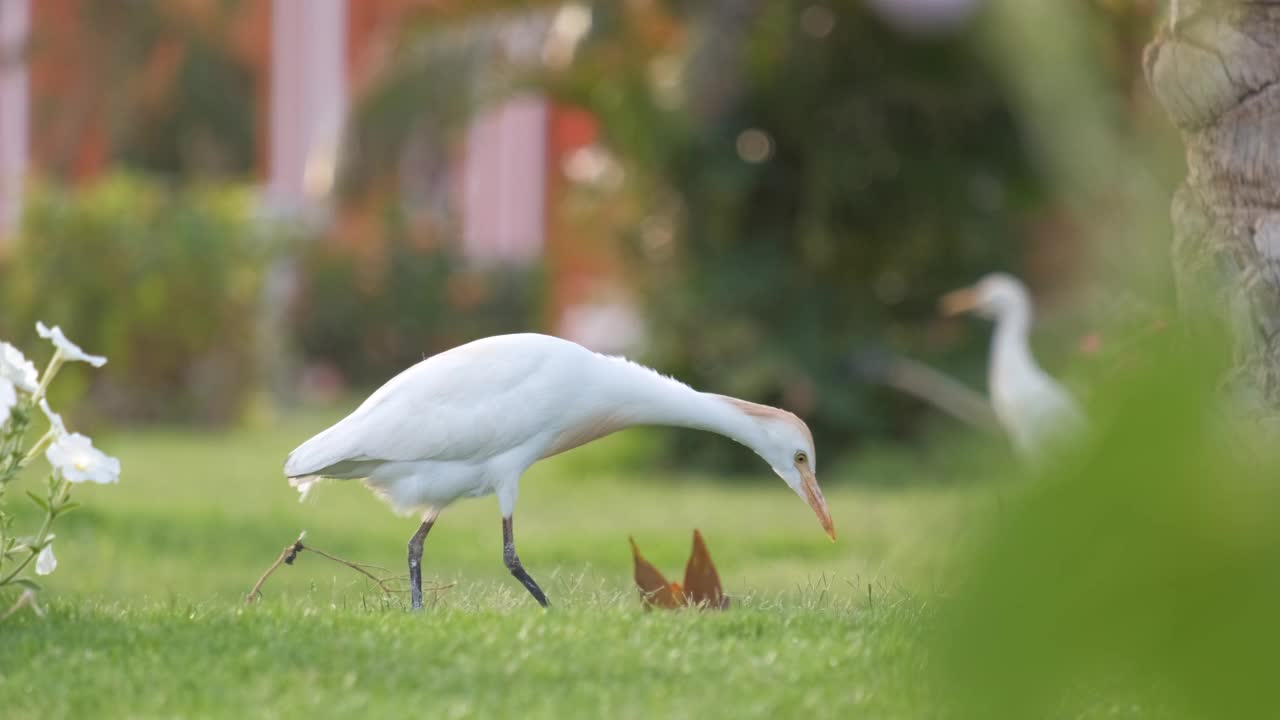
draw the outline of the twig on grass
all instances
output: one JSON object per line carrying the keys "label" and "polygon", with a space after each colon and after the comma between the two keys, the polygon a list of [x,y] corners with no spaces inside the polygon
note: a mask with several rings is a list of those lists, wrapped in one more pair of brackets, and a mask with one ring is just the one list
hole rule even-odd
{"label": "twig on grass", "polygon": [[[386,571],[383,567],[365,563],[357,563],[346,560],[312,546],[306,546],[302,542],[307,532],[303,531],[295,541],[284,548],[278,558],[267,568],[246,597],[246,604],[252,604],[255,599],[261,595],[261,589],[269,577],[283,564],[292,565],[299,553],[306,550],[348,567],[373,580],[386,595],[392,595],[401,591],[392,584],[401,578],[397,577],[380,578],[365,568],[372,568]],[[436,592],[453,587],[456,583],[432,587],[426,590]]]}
{"label": "twig on grass", "polygon": [[271,564],[258,580],[246,598],[246,604],[251,604],[255,598],[261,595],[261,588],[272,573],[283,563],[292,564],[298,553],[304,549],[302,541],[306,534],[304,530],[295,542],[285,547],[278,558]]}

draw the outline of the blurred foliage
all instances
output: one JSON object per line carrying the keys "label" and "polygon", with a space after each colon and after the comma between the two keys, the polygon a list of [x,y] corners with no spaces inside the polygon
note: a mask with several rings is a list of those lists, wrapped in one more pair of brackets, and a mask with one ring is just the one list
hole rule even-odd
{"label": "blurred foliage", "polygon": [[[861,435],[901,432],[911,426],[915,405],[855,381],[848,368],[851,350],[884,343],[917,355],[939,350],[935,298],[989,270],[1020,266],[1020,223],[1041,199],[1029,158],[992,70],[965,35],[927,38],[906,37],[886,27],[858,1],[826,3],[788,2],[762,5],[735,56],[707,57],[689,48],[680,32],[658,33],[664,19],[630,14],[621,5],[596,4],[597,36],[584,47],[573,71],[552,82],[560,96],[590,108],[601,120],[605,144],[620,156],[633,188],[647,192],[646,215],[629,227],[638,287],[644,298],[653,331],[648,361],[697,387],[787,407],[807,418],[822,448],[850,448]],[[731,454],[686,432],[670,435],[680,455]],[[719,27],[715,2],[689,9],[693,28]],[[710,113],[701,99],[709,92],[722,100]],[[701,78],[677,86],[670,77]]]}
{"label": "blurred foliage", "polygon": [[[999,509],[972,517],[976,529],[940,607],[933,663],[957,718],[1097,717],[1248,718],[1275,716],[1270,659],[1280,634],[1273,607],[1280,601],[1280,533],[1273,519],[1280,508],[1275,428],[1252,419],[1246,402],[1222,392],[1222,377],[1232,364],[1230,328],[1212,320],[1220,300],[1211,296],[1178,298],[1187,315],[1177,316],[1168,289],[1167,176],[1172,166],[1152,135],[1134,131],[1099,65],[1092,21],[1077,5],[993,0],[997,51],[1025,114],[1042,138],[1056,190],[1076,206],[1098,258],[1094,315],[1115,331],[1090,379],[1093,442],[1077,454],[1044,463],[1045,472],[1001,489]],[[1189,326],[1210,330],[1190,342]]]}
{"label": "blurred foliage", "polygon": [[309,244],[299,260],[302,286],[294,310],[293,324],[301,350],[308,361],[330,361],[346,380],[359,385],[378,384],[428,356],[488,335],[528,331],[540,325],[541,272],[536,268],[470,266],[451,249],[424,241],[411,232],[398,208],[384,208],[378,246],[342,244],[336,238]]}
{"label": "blurred foliage", "polygon": [[1274,437],[1260,435],[1256,426],[1240,425],[1215,388],[1229,358],[1165,338],[1148,340],[1133,352],[1133,369],[1102,387],[1104,401],[1095,404],[1095,442],[1078,455],[1050,464],[1037,482],[1006,486],[998,511],[974,517],[976,533],[939,615],[936,666],[960,718],[1094,717],[1257,718],[1275,715],[1270,660],[1280,636],[1274,609],[1280,601],[1280,527],[1273,521],[1280,507]]}
{"label": "blurred foliage", "polygon": [[[447,174],[452,147],[461,139],[470,120],[484,108],[522,89],[524,73],[518,70],[508,47],[518,27],[526,37],[524,45],[532,48],[550,21],[550,11],[539,3],[469,3],[454,10],[436,6],[407,11],[397,35],[365,86],[359,88],[346,122],[337,183],[338,196],[349,199],[377,189],[389,176],[409,174],[432,175]],[[448,191],[436,191],[407,199],[424,204],[439,203]],[[400,192],[407,191],[402,176]]]}
{"label": "blurred foliage", "polygon": [[406,8],[393,41],[368,82],[359,88],[343,133],[334,199],[341,218],[328,237],[307,247],[298,261],[302,287],[294,307],[294,324],[302,354],[311,364],[330,364],[346,381],[361,386],[378,384],[428,356],[488,335],[532,331],[546,326],[542,308],[545,288],[542,266],[471,262],[462,251],[457,199],[456,148],[469,120],[485,106],[519,89],[510,54],[511,22],[533,18],[532,38],[550,23],[549,3],[485,2],[452,9],[439,7]]}
{"label": "blurred foliage", "polygon": [[256,319],[266,268],[274,249],[252,217],[254,197],[246,188],[212,187],[176,191],[151,179],[117,173],[75,191],[42,184],[31,189],[20,232],[0,269],[0,335],[34,347],[36,320],[59,325],[89,352],[108,355],[109,363],[91,376],[69,366],[56,393],[78,398],[87,388],[88,414],[117,420],[226,422],[238,417],[254,381]]}
{"label": "blurred foliage", "polygon": [[257,89],[254,76],[247,64],[230,53],[218,41],[196,34],[186,41],[173,61],[171,87],[139,110],[137,117],[118,126],[118,140],[114,145],[119,161],[127,167],[159,174],[175,179],[214,176],[245,177],[254,171],[256,160]]}
{"label": "blurred foliage", "polygon": [[[625,280],[641,298],[652,333],[643,359],[695,386],[787,407],[808,419],[823,447],[847,451],[865,437],[915,437],[921,415],[919,402],[861,382],[849,368],[853,352],[886,346],[976,380],[984,375],[987,334],[936,321],[935,298],[992,270],[1007,268],[1050,290],[1077,283],[1094,248],[1082,236],[1081,207],[1054,194],[1044,181],[1068,158],[1093,159],[1025,128],[1043,122],[1043,107],[1027,100],[1025,72],[1007,67],[1014,43],[994,44],[982,22],[927,35],[908,35],[887,25],[863,2],[591,2],[590,32],[565,65],[556,62],[559,20],[540,3],[496,2],[454,13],[427,12],[405,27],[386,70],[356,106],[345,159],[347,189],[369,187],[371,177],[404,171],[407,157],[437,168],[467,117],[493,100],[531,88],[590,111],[601,124],[600,146],[617,159],[623,183],[577,181],[560,209],[577,228],[602,218],[627,249]],[[1093,2],[1084,7],[1103,60],[1081,68],[1114,94],[1096,114],[1124,108],[1143,115],[1137,57],[1154,10],[1148,3]],[[723,464],[743,454],[696,434],[671,433],[673,454]],[[1152,259],[1147,245],[1107,243],[1115,255]],[[415,204],[434,203],[448,184],[436,178]],[[1042,76],[1042,94],[1074,75],[1061,72]],[[1050,359],[1071,350],[1072,341],[1052,337]],[[1138,326],[1154,322],[1145,299],[1125,298],[1144,312]],[[1075,318],[1071,333],[1089,332],[1094,318]],[[510,50],[517,35],[526,58]],[[1109,119],[1127,128],[1122,112]]]}
{"label": "blurred foliage", "polygon": [[253,171],[257,159],[258,101],[261,79],[253,68],[256,49],[250,24],[257,3],[235,0],[175,3],[167,0],[77,0],[69,11],[81,21],[37,26],[29,52],[53,80],[36,84],[33,131],[37,145],[47,149],[42,161],[44,171],[52,177],[74,176],[85,155],[95,155],[96,130],[105,129],[108,159],[131,169],[161,174],[178,183],[212,177],[243,178]]}
{"label": "blurred foliage", "polygon": [[[625,180],[619,192],[570,192],[566,208],[602,207],[631,254],[623,265],[647,312],[652,335],[645,360],[699,387],[789,407],[810,421],[829,460],[865,437],[917,437],[921,412],[917,401],[862,383],[849,369],[852,352],[884,345],[969,377],[980,378],[987,336],[935,321],[935,297],[992,269],[1014,269],[1036,284],[1065,282],[1083,249],[1073,212],[1044,188],[1045,157],[1093,155],[1030,148],[1022,128],[1044,116],[977,24],[931,36],[910,36],[890,28],[860,0],[592,3],[591,30],[583,44],[557,50],[568,65],[548,60],[561,20],[559,3],[490,1],[449,8],[407,9],[372,81],[358,88],[341,155],[340,203],[400,205],[384,230],[312,246],[300,260],[304,293],[294,310],[307,357],[329,359],[359,384],[382,379],[425,354],[485,333],[536,327],[542,281],[531,271],[472,270],[442,246],[457,232],[451,195],[457,135],[480,107],[530,87],[591,111],[602,125],[602,145],[617,156]],[[253,165],[255,86],[244,1],[185,4],[85,2],[97,34],[69,39],[94,45],[108,87],[112,153],[120,160],[175,179],[243,172]],[[1137,51],[1152,10],[1147,2],[1087,2],[1106,73],[1126,76],[1118,94],[1136,103]],[[669,435],[677,456],[749,460],[732,447],[688,432]],[[443,228],[428,244],[414,238],[424,217]]]}

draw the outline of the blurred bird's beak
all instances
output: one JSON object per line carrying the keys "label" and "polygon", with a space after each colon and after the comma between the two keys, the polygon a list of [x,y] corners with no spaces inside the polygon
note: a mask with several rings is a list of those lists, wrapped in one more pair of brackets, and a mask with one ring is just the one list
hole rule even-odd
{"label": "blurred bird's beak", "polygon": [[833,543],[837,539],[834,525],[826,501],[813,473],[805,465],[797,465],[802,479],[801,488],[804,497],[815,513],[824,530]]}
{"label": "blurred bird's beak", "polygon": [[972,288],[965,288],[950,292],[943,296],[940,302],[941,312],[947,316],[954,316],[974,310],[978,305],[978,293]]}

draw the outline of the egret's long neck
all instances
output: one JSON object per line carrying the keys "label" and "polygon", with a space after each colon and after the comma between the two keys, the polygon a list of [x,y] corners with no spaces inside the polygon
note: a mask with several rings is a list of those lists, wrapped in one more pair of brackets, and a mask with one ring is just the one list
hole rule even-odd
{"label": "egret's long neck", "polygon": [[992,344],[990,379],[993,385],[997,377],[1003,377],[1023,367],[1034,364],[1030,349],[1029,338],[1032,315],[1029,303],[1022,299],[1002,307],[997,317]]}
{"label": "egret's long neck", "polygon": [[758,444],[761,431],[758,423],[734,400],[721,395],[699,392],[671,378],[666,377],[648,368],[616,358],[608,358],[612,366],[608,368],[608,383],[629,425],[662,425],[704,430],[719,434],[753,448]]}

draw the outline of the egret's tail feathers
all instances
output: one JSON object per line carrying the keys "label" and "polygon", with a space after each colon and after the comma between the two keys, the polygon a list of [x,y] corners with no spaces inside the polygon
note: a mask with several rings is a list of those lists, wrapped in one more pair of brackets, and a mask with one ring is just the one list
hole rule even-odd
{"label": "egret's tail feathers", "polygon": [[292,485],[303,492],[318,479],[364,479],[384,461],[362,457],[352,457],[352,452],[348,445],[332,440],[329,436],[332,429],[310,439],[294,450],[285,461],[284,473]]}
{"label": "egret's tail feathers", "polygon": [[329,468],[349,458],[348,448],[339,440],[331,437],[336,426],[324,431],[304,442],[290,453],[284,464],[284,474],[291,478],[313,475],[318,476],[330,477]]}
{"label": "egret's tail feathers", "polygon": [[287,458],[284,465],[284,473],[287,477],[294,478],[317,474],[325,466],[332,463],[333,459],[323,443],[324,432],[305,442],[292,451]]}

